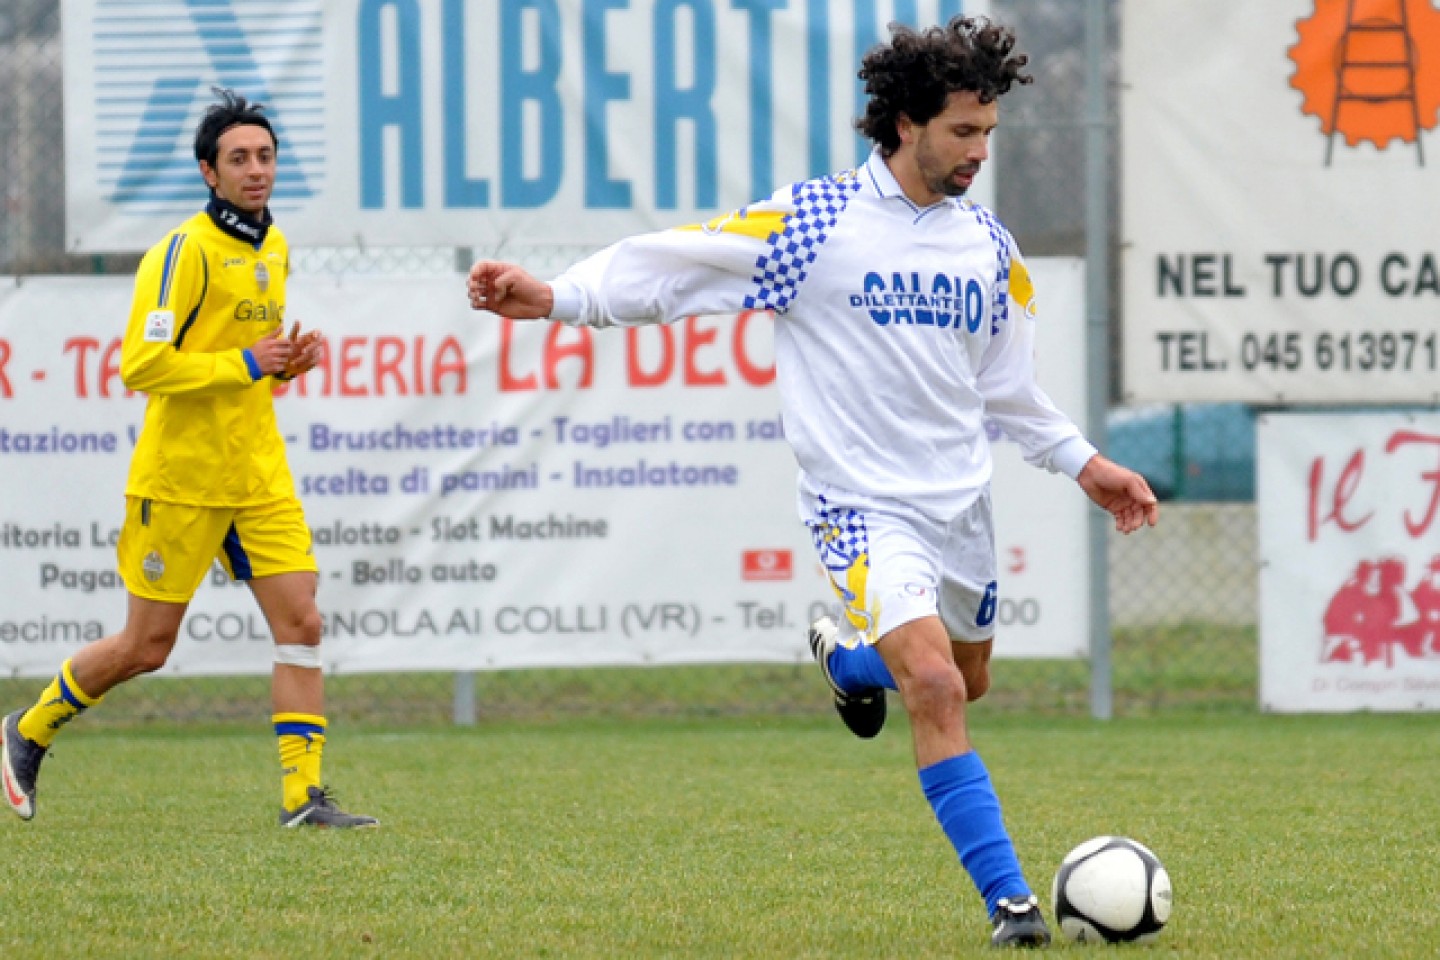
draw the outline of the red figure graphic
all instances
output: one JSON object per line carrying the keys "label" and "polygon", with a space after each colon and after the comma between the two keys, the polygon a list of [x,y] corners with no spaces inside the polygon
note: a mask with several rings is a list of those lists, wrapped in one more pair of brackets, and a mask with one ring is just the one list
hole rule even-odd
{"label": "red figure graphic", "polygon": [[1397,647],[1410,658],[1440,658],[1440,580],[1440,555],[1431,559],[1426,575],[1408,595],[1405,591],[1406,565],[1402,558],[1385,558],[1360,561],[1354,574],[1332,597],[1323,618],[1325,636],[1321,662],[1357,662],[1366,665],[1382,660],[1387,668],[1394,668]]}
{"label": "red figure graphic", "polygon": [[1410,595],[1416,609],[1417,619],[1408,628],[1414,635],[1413,639],[1405,644],[1406,648],[1420,651],[1416,656],[1440,657],[1440,555],[1431,559],[1425,574]]}

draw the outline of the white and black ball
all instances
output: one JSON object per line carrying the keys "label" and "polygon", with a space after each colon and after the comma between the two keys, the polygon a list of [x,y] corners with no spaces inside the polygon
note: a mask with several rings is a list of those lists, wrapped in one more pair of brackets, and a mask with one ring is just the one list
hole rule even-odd
{"label": "white and black ball", "polygon": [[1082,942],[1146,942],[1155,938],[1169,919],[1174,899],[1169,874],[1154,853],[1141,843],[1125,837],[1100,836],[1080,844],[1064,858],[1054,880],[1052,900],[1060,932],[1066,939]]}

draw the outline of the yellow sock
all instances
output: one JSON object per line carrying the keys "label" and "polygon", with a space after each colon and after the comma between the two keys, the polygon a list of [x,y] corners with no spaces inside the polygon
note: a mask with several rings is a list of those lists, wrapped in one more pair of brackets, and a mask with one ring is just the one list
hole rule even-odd
{"label": "yellow sock", "polygon": [[75,681],[71,667],[71,662],[67,659],[56,676],[44,690],[38,700],[19,720],[18,725],[21,735],[41,746],[48,749],[62,726],[88,708],[100,702],[100,697],[93,698],[84,693]]}
{"label": "yellow sock", "polygon": [[294,810],[308,801],[308,787],[320,787],[321,761],[325,739],[326,720],[322,716],[298,713],[275,713],[272,720],[278,741],[282,772],[283,805],[286,810]]}

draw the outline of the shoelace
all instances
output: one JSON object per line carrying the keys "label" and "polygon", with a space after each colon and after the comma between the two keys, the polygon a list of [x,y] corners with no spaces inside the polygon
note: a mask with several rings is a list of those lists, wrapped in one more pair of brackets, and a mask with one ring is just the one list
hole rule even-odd
{"label": "shoelace", "polygon": [[328,808],[333,810],[338,808],[335,795],[328,785],[323,785],[317,788],[313,787],[309,789],[309,796],[312,802],[318,807]]}
{"label": "shoelace", "polygon": [[373,823],[373,819],[345,812],[339,808],[334,794],[328,786],[310,787],[309,796],[316,810],[323,810],[335,816],[350,821],[349,825],[364,825],[368,822]]}
{"label": "shoelace", "polygon": [[997,904],[997,913],[1002,911],[1010,917],[1019,918],[1027,915],[1038,908],[1038,899],[1033,896],[1018,901],[1004,898]]}

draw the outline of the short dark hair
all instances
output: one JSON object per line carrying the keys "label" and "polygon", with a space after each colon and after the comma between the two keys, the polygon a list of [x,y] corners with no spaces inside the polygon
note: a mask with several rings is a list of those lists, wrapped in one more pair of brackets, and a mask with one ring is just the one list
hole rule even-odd
{"label": "short dark hair", "polygon": [[217,87],[212,89],[221,102],[210,105],[195,131],[194,150],[197,161],[203,160],[213,167],[218,157],[219,141],[222,135],[234,126],[253,125],[264,128],[270,135],[273,143],[278,151],[278,140],[268,118],[263,115],[264,105],[248,102],[246,98],[232,90]]}
{"label": "short dark hair", "polygon": [[855,122],[856,128],[888,154],[900,146],[897,123],[902,114],[916,124],[926,124],[942,111],[950,93],[975,92],[984,104],[1007,92],[1014,83],[1029,84],[1034,78],[1020,71],[1028,62],[1027,55],[1011,55],[1017,41],[1012,31],[981,17],[956,17],[947,24],[918,31],[899,23],[890,24],[891,42],[873,48],[863,58],[859,75],[870,98],[863,116]]}

